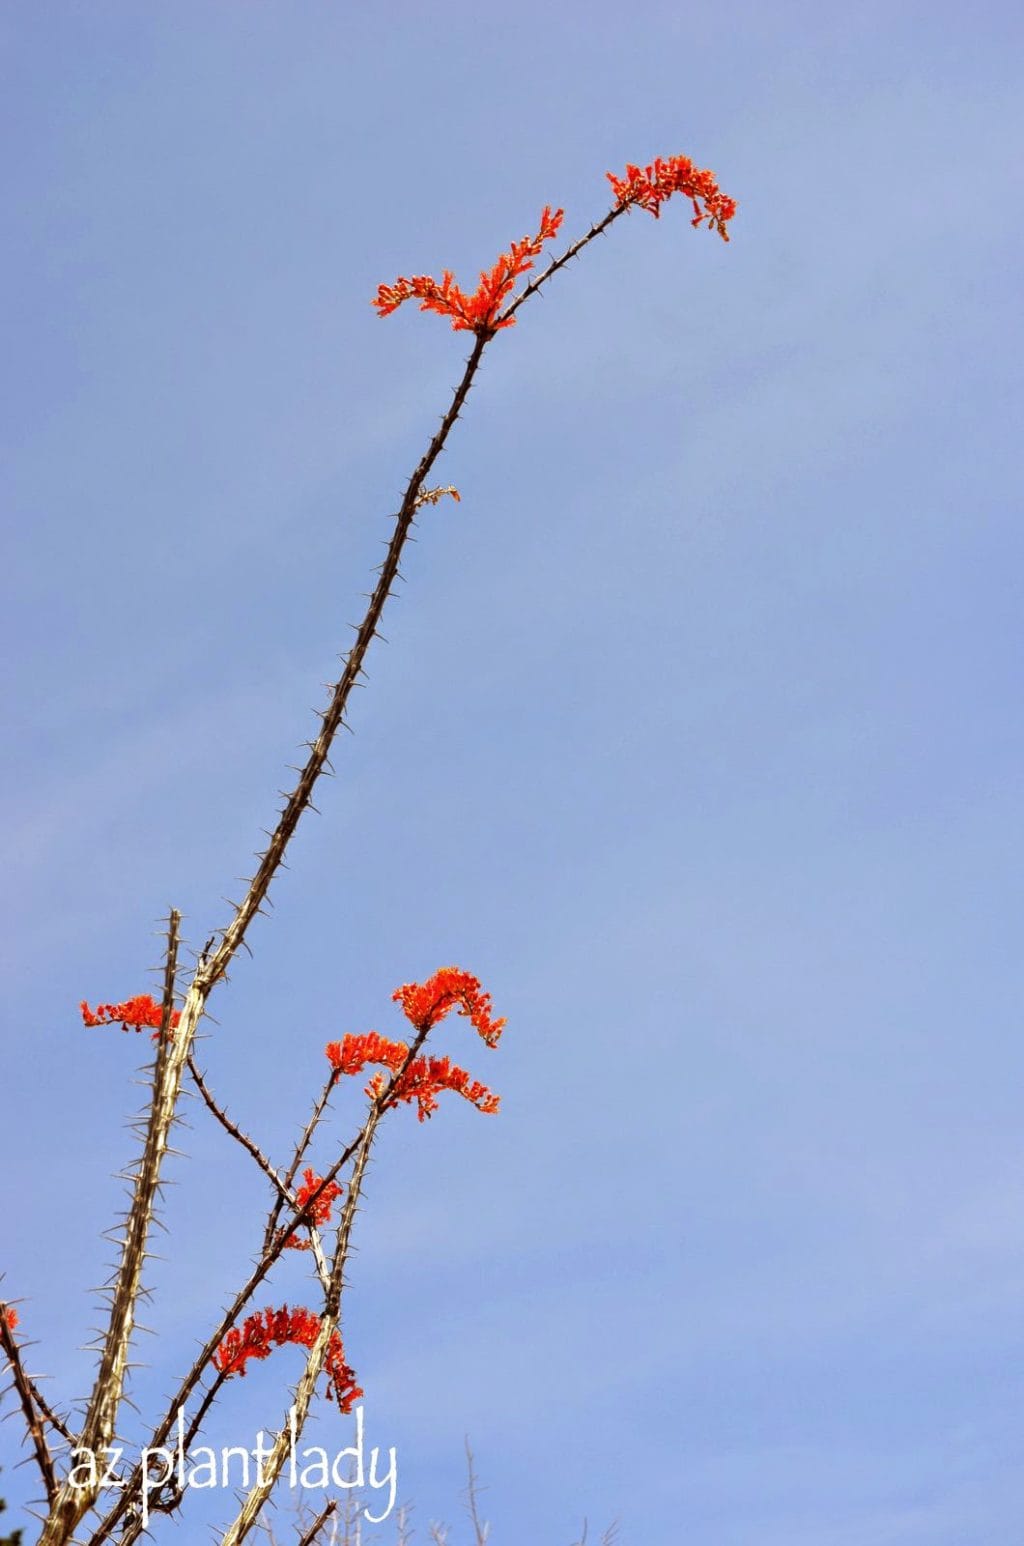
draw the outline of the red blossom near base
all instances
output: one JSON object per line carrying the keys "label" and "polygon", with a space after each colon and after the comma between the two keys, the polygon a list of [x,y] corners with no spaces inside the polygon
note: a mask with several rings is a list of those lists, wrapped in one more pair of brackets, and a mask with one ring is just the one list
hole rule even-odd
{"label": "red blossom near base", "polygon": [[[80,1005],[84,1026],[89,1027],[121,1024],[123,1031],[133,1030],[138,1031],[145,1027],[153,1027],[158,1035],[162,1022],[162,1005],[153,999],[151,995],[145,994],[114,1004],[98,1004],[93,1011],[84,999]],[[176,1028],[180,1020],[180,1011],[172,1009],[170,1021],[171,1030]]]}
{"label": "red blossom near base", "polygon": [[453,330],[467,330],[485,338],[515,323],[515,317],[501,317],[501,308],[512,292],[516,279],[533,267],[533,259],[539,254],[544,243],[556,236],[563,219],[563,212],[545,205],[537,234],[512,243],[508,252],[502,254],[491,269],[482,271],[477,289],[470,296],[455,283],[453,273],[445,269],[440,282],[429,276],[399,277],[393,285],[380,285],[373,304],[380,317],[387,317],[408,299],[420,300],[420,311],[431,311],[451,318]]}
{"label": "red blossom near base", "polygon": [[[290,1344],[312,1347],[320,1331],[321,1320],[313,1311],[302,1307],[290,1309],[285,1305],[278,1309],[268,1308],[248,1316],[241,1327],[229,1331],[213,1356],[212,1362],[221,1374],[228,1377],[237,1374],[243,1377],[249,1359],[265,1360],[275,1348]],[[328,1380],[327,1398],[337,1401],[340,1411],[346,1414],[365,1392],[356,1384],[354,1372],[345,1361],[342,1340],[339,1331],[333,1331],[329,1342],[324,1367]]]}
{"label": "red blossom near base", "polygon": [[[340,1196],[343,1189],[338,1183],[331,1181],[326,1184],[316,1197],[309,1211],[308,1220],[318,1227],[331,1221],[333,1203]],[[324,1179],[307,1167],[304,1171],[304,1184],[296,1191],[296,1202],[299,1207],[304,1207],[321,1186]],[[283,1242],[283,1248],[303,1250],[309,1250],[309,1241],[300,1239],[294,1232]]]}
{"label": "red blossom near base", "polygon": [[632,164],[627,164],[625,176],[621,178],[610,172],[606,174],[615,194],[618,207],[636,206],[645,209],[658,219],[660,206],[677,192],[691,198],[695,214],[692,224],[699,227],[706,220],[710,230],[716,230],[724,240],[729,241],[727,224],[736,213],[737,205],[734,199],[722,193],[712,171],[697,168],[687,156],[675,156],[667,159],[659,158],[644,169]]}
{"label": "red blossom near base", "polygon": [[504,1017],[492,1019],[492,997],[482,990],[479,979],[456,967],[441,968],[423,984],[408,983],[395,990],[392,999],[401,1004],[405,1014],[419,1033],[430,1029],[455,1008],[472,1023],[485,1043],[492,1048],[496,1046],[506,1022]]}

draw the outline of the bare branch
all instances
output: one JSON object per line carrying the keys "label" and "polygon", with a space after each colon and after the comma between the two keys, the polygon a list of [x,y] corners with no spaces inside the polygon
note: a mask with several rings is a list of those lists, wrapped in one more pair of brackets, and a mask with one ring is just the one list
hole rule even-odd
{"label": "bare branch", "polygon": [[335,685],[318,734],[297,781],[286,802],[251,882],[220,942],[201,972],[211,986],[223,976],[244,940],[251,921],[261,907],[305,808],[309,805],[316,782],[323,771],[354,685],[362,672],[365,659],[398,572],[401,556],[409,535],[425,481],[463,407],[488,341],[487,335],[477,336],[448,410],[407,485],[380,573],[341,676]]}
{"label": "bare branch", "polygon": [[[341,1528],[340,1546],[362,1546],[362,1523],[359,1499],[350,1491],[346,1491],[343,1508],[340,1520]],[[339,1521],[336,1517],[332,1539],[336,1542]]]}
{"label": "bare branch", "polygon": [[51,1455],[34,1395],[34,1388],[22,1365],[21,1353],[8,1320],[8,1306],[0,1301],[0,1344],[11,1368],[13,1383],[18,1396],[28,1438],[31,1442],[35,1459],[43,1481],[48,1504],[52,1505],[57,1493],[57,1484]]}
{"label": "bare branch", "polygon": [[558,272],[577,256],[594,239],[605,232],[615,220],[625,213],[631,205],[614,206],[602,219],[594,224],[583,236],[579,238],[558,258],[551,261],[544,271],[534,277],[500,314],[503,320],[511,316],[532,296]]}
{"label": "bare branch", "polygon": [[294,1201],[272,1164],[255,1143],[233,1121],[213,1097],[194,1059],[194,1054],[190,1052],[187,1059],[188,1069],[207,1107],[226,1132],[247,1151],[271,1182],[280,1200],[293,1205]]}
{"label": "bare branch", "polygon": [[[283,1179],[284,1188],[291,1189],[303,1159],[327,1107],[329,1097],[340,1077],[340,1071],[332,1068],[324,1087],[313,1108],[310,1118],[297,1143],[291,1161]],[[273,1238],[280,1214],[280,1197],[271,1209],[265,1232],[263,1250],[268,1249]]]}
{"label": "bare branch", "polygon": [[[292,1213],[258,1261],[244,1284],[197,1356],[148,1443],[150,1450],[164,1446],[181,1411],[209,1368],[213,1355],[281,1254],[285,1239],[300,1226],[309,1225],[316,1202],[326,1187],[362,1146],[365,1161],[367,1141],[387,1107],[392,1093],[421,1049],[429,1033],[429,1027],[419,1030],[404,1060],[372,1103],[363,1126],[300,1209],[295,1202]],[[89,1546],[100,1546],[109,1539],[111,1530],[128,1510],[142,1479],[141,1464],[137,1464],[114,1505],[90,1539]],[[345,1227],[345,1251],[358,1194],[353,1175],[339,1226],[339,1237]],[[204,1397],[200,1411],[204,1416],[223,1380],[218,1379]],[[198,1421],[194,1418],[187,1431],[187,1448],[198,1431]],[[127,1527],[122,1546],[138,1537]],[[333,1296],[335,1266],[332,1265],[331,1292]],[[150,1501],[154,1511],[160,1507],[158,1502]],[[340,1276],[336,1290],[340,1300]]]}
{"label": "bare branch", "polygon": [[[351,1231],[369,1156],[379,1122],[391,1103],[392,1094],[421,1050],[430,1032],[429,1022],[420,1026],[402,1062],[373,1100],[358,1141],[359,1147],[340,1218],[331,1270],[331,1278],[319,1334],[308,1355],[306,1368],[296,1388],[288,1414],[297,1434],[301,1434],[307,1418],[317,1379],[323,1368],[329,1343],[339,1324],[344,1269],[347,1260]],[[234,1522],[222,1539],[222,1546],[239,1546],[251,1530],[274,1487],[290,1448],[291,1439],[287,1421],[281,1427],[260,1483],[251,1490]],[[304,1206],[309,1209],[330,1178],[330,1171]]]}
{"label": "bare branch", "polygon": [[465,1443],[468,1477],[465,1492],[467,1508],[474,1530],[476,1546],[486,1546],[490,1531],[489,1523],[482,1521],[479,1514],[478,1499],[480,1490],[479,1481],[475,1471],[473,1452],[467,1436]]}
{"label": "bare branch", "polygon": [[[70,1445],[74,1444],[75,1440],[67,1421],[53,1409],[35,1380],[22,1368],[22,1376],[32,1401],[46,1423]],[[0,1306],[0,1318],[3,1314],[3,1310]]]}
{"label": "bare branch", "polygon": [[312,1546],[321,1529],[336,1512],[338,1508],[338,1503],[337,1499],[331,1499],[326,1505],[300,1540],[297,1546]]}
{"label": "bare branch", "polygon": [[221,1546],[239,1546],[249,1534],[277,1481],[291,1447],[290,1421],[298,1434],[302,1432],[331,1341],[338,1328],[344,1268],[347,1258],[351,1229],[371,1148],[382,1111],[376,1102],[366,1125],[365,1135],[356,1160],[340,1222],[332,1266],[331,1289],[316,1339],[308,1352],[306,1366],[295,1389],[286,1419],[282,1424],[260,1480],[249,1492],[238,1514],[223,1536]]}
{"label": "bare branch", "polygon": [[[189,1070],[208,1107],[217,1120],[225,1129],[253,1158],[276,1189],[277,1197],[272,1212],[278,1215],[282,1202],[293,1210],[299,1206],[286,1183],[282,1182],[273,1166],[254,1142],[232,1120],[213,1098],[190,1052],[188,1060]],[[318,1275],[326,1293],[328,1286],[328,1274],[319,1232],[310,1216],[306,1221],[306,1228]],[[282,1241],[286,1241],[292,1232],[286,1231]],[[265,1240],[264,1251],[269,1248]]]}

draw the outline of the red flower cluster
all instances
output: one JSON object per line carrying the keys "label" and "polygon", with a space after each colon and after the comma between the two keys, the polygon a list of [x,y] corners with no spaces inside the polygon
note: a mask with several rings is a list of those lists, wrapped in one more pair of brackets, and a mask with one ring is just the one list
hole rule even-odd
{"label": "red flower cluster", "polygon": [[698,226],[707,220],[710,229],[715,230],[728,242],[727,222],[736,214],[737,202],[722,193],[712,172],[696,168],[687,156],[675,156],[667,159],[659,158],[643,169],[631,164],[627,165],[625,178],[620,178],[611,173],[606,175],[615,193],[618,206],[636,205],[659,217],[661,205],[675,193],[681,193],[692,199],[695,215],[692,224]]}
{"label": "red flower cluster", "polygon": [[[116,1004],[98,1004],[95,1010],[91,1010],[87,1002],[83,1000],[80,1006],[84,1025],[88,1027],[116,1024],[120,1023],[124,1031],[131,1029],[138,1031],[145,1027],[153,1027],[158,1034],[162,1020],[162,1006],[146,993]],[[172,1031],[180,1022],[180,1011],[172,1010],[170,1025]]]}
{"label": "red flower cluster", "polygon": [[[330,1222],[334,1202],[342,1192],[342,1186],[331,1180],[322,1190],[317,1197],[310,1211],[309,1220],[317,1226]],[[304,1184],[296,1191],[296,1201],[300,1207],[304,1206],[320,1186],[323,1178],[316,1175],[311,1168],[305,1168],[304,1173]],[[309,1249],[309,1242],[300,1238],[297,1234],[293,1233],[284,1242],[283,1248],[303,1250]]]}
{"label": "red flower cluster", "polygon": [[469,296],[455,283],[452,271],[445,270],[440,283],[429,276],[400,277],[391,285],[380,285],[373,303],[380,317],[388,316],[408,299],[419,299],[421,311],[431,311],[451,317],[453,329],[472,331],[479,336],[490,337],[499,330],[514,324],[514,317],[500,317],[501,308],[511,293],[516,279],[533,267],[533,259],[539,254],[544,243],[556,235],[562,223],[563,211],[544,206],[538,234],[512,243],[508,252],[502,254],[492,268],[481,272],[478,288]]}
{"label": "red flower cluster", "polygon": [[332,1041],[325,1049],[329,1062],[342,1074],[359,1074],[368,1063],[383,1065],[396,1072],[408,1054],[410,1048],[404,1043],[391,1041],[374,1032],[359,1035],[348,1034],[341,1043]]}
{"label": "red flower cluster", "polygon": [[457,1005],[460,1013],[469,1018],[487,1046],[496,1047],[506,1018],[492,1019],[492,997],[483,991],[479,979],[453,966],[441,969],[423,984],[406,984],[397,989],[392,996],[394,1001],[400,1001],[405,1015],[419,1032],[430,1029],[448,1014]]}
{"label": "red flower cluster", "polygon": [[[311,1347],[319,1334],[321,1321],[315,1313],[303,1307],[290,1310],[287,1305],[277,1310],[268,1308],[247,1317],[242,1326],[228,1332],[213,1357],[214,1366],[224,1375],[243,1374],[249,1359],[267,1359],[275,1346],[290,1344]],[[336,1331],[331,1335],[324,1367],[329,1380],[328,1399],[335,1398],[342,1412],[347,1413],[364,1392],[355,1382],[354,1372],[345,1362],[341,1335]]]}
{"label": "red flower cluster", "polygon": [[[391,1093],[387,1105],[391,1108],[401,1102],[418,1102],[418,1118],[421,1122],[438,1108],[437,1096],[444,1090],[451,1090],[461,1095],[485,1114],[494,1114],[499,1110],[500,1098],[446,1057],[416,1057],[407,1067]],[[347,1035],[341,1043],[331,1043],[325,1049],[329,1062],[342,1073],[359,1075],[368,1064],[382,1065],[396,1074],[408,1056],[409,1048],[406,1044],[387,1040],[374,1031],[363,1035]],[[376,1098],[383,1094],[387,1084],[384,1075],[377,1073],[366,1087],[366,1094]]]}
{"label": "red flower cluster", "polygon": [[17,1310],[13,1307],[7,1307],[3,1313],[7,1326],[10,1331],[14,1331],[17,1327],[19,1323],[19,1318]]}
{"label": "red flower cluster", "polygon": [[[400,1101],[418,1103],[418,1120],[422,1122],[438,1108],[437,1095],[444,1090],[451,1090],[461,1095],[485,1114],[496,1114],[500,1106],[500,1097],[492,1092],[478,1080],[473,1080],[465,1070],[451,1063],[449,1057],[415,1058],[400,1079],[388,1102],[391,1106]],[[378,1073],[370,1082],[366,1093],[376,1096],[384,1092],[385,1076]]]}

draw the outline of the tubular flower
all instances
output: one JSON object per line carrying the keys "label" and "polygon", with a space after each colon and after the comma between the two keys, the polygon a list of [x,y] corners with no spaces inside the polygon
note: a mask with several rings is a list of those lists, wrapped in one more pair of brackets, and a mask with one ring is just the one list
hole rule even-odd
{"label": "tubular flower", "polygon": [[[331,1180],[319,1193],[310,1211],[309,1222],[319,1226],[330,1222],[333,1204],[342,1191],[342,1186]],[[310,1168],[304,1170],[304,1184],[296,1191],[296,1203],[303,1208],[320,1186],[323,1179]],[[294,1232],[284,1242],[283,1248],[303,1250],[309,1250],[309,1241],[300,1239]]]}
{"label": "tubular flower", "polygon": [[[388,1100],[387,1105],[395,1105],[400,1101],[418,1103],[418,1120],[422,1122],[438,1108],[437,1095],[446,1089],[461,1095],[485,1114],[496,1114],[500,1107],[500,1097],[492,1092],[478,1080],[472,1080],[465,1070],[451,1063],[449,1057],[426,1057],[414,1059],[397,1083]],[[367,1087],[367,1093],[376,1097],[384,1093],[386,1083],[383,1074],[376,1074]]]}
{"label": "tubular flower", "polygon": [[2,1311],[3,1317],[9,1330],[13,1332],[17,1327],[19,1323],[19,1318],[17,1310],[12,1306],[6,1308]]}
{"label": "tubular flower", "polygon": [[[396,1106],[400,1102],[418,1102],[418,1120],[428,1118],[438,1107],[437,1095],[444,1090],[451,1090],[461,1095],[485,1114],[494,1114],[499,1110],[500,1098],[447,1058],[417,1057],[412,1060],[400,1075],[383,1109]],[[325,1050],[330,1062],[343,1073],[359,1075],[368,1064],[378,1064],[397,1074],[410,1053],[405,1043],[390,1041],[372,1032],[364,1035],[347,1035],[341,1043],[330,1043]],[[366,1094],[374,1099],[383,1096],[388,1086],[384,1074],[376,1074],[366,1087]]]}
{"label": "tubular flower", "polygon": [[[316,1313],[304,1308],[290,1309],[285,1305],[276,1310],[268,1308],[248,1316],[241,1327],[229,1331],[213,1356],[212,1363],[223,1376],[244,1375],[247,1362],[251,1359],[263,1360],[269,1357],[274,1347],[289,1344],[311,1347],[319,1334],[321,1323]],[[347,1413],[364,1391],[356,1384],[354,1372],[345,1362],[342,1340],[339,1331],[333,1331],[329,1342],[324,1367],[328,1380],[327,1397],[337,1401],[340,1411]]]}
{"label": "tubular flower", "polygon": [[511,293],[516,279],[533,267],[533,259],[538,256],[544,243],[556,236],[563,219],[563,212],[545,205],[537,234],[512,243],[510,249],[501,255],[491,269],[482,271],[477,288],[470,296],[455,283],[453,272],[444,270],[441,281],[422,275],[397,279],[393,285],[380,285],[373,304],[380,317],[387,317],[408,299],[420,300],[420,311],[431,311],[451,318],[453,330],[471,331],[481,337],[490,337],[499,330],[514,324],[515,317],[501,317],[501,308]]}
{"label": "tubular flower", "polygon": [[342,1043],[334,1042],[327,1045],[325,1052],[333,1067],[343,1074],[359,1074],[368,1063],[380,1064],[396,1072],[408,1055],[409,1049],[405,1043],[391,1041],[374,1032],[359,1035],[347,1034]]}
{"label": "tubular flower", "polygon": [[491,996],[482,990],[479,980],[467,972],[453,966],[440,969],[423,984],[410,983],[399,987],[392,996],[394,1001],[400,1002],[407,1018],[420,1033],[431,1028],[447,1015],[452,1008],[458,1007],[459,1013],[468,1018],[488,1046],[496,1047],[506,1021],[504,1017],[493,1019]]}
{"label": "tubular flower", "polygon": [[698,227],[706,220],[710,230],[716,230],[724,240],[729,241],[727,224],[736,213],[736,201],[721,192],[712,171],[698,169],[687,156],[675,156],[667,159],[658,158],[650,165],[642,169],[632,164],[627,164],[625,176],[620,179],[610,172],[606,174],[615,194],[618,208],[634,205],[647,210],[657,219],[660,214],[660,206],[676,192],[691,198],[695,214],[691,223]]}
{"label": "tubular flower", "polygon": [[[80,1006],[85,1027],[121,1024],[123,1032],[131,1029],[138,1031],[145,1027],[154,1027],[157,1037],[162,1021],[162,1006],[146,993],[116,1004],[98,1004],[93,1011],[84,999]],[[178,1026],[181,1011],[172,1010],[170,1024],[171,1031]]]}

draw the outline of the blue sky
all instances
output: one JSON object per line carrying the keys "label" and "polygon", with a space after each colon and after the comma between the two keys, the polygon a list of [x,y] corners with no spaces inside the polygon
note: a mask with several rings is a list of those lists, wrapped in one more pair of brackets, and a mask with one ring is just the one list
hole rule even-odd
{"label": "blue sky", "polygon": [[[468,5],[37,3],[0,16],[5,144],[3,499],[7,520],[6,1017],[2,1151],[7,1278],[57,1398],[89,1388],[86,1339],[129,1138],[140,1043],[78,1025],[76,1003],[148,987],[160,916],[179,905],[195,945],[220,923],[344,643],[398,498],[460,371],[466,340],[409,308],[382,323],[367,304],[379,281],[451,267],[468,281],[554,202],[576,233],[608,207],[604,170],[681,151],[712,167],[741,204],[730,246],[689,228],[684,208],[621,222],[496,341],[438,474],[463,500],[426,513],[318,818],[308,819],[203,1048],[212,1080],[237,1119],[281,1155],[321,1080],[323,1043],[353,1029],[400,1033],[390,990],[453,960],[481,975],[510,1027],[493,1055],[454,1025],[443,1045],[504,1095],[499,1119],[448,1106],[425,1128],[401,1112],[384,1136],[360,1222],[345,1324],[374,1442],[393,1444],[416,1521],[457,1516],[464,1433],[473,1439],[496,1539],[569,1543],[582,1515],[650,1546],[1019,1546],[1024,1509],[1020,1313],[1024,1282],[1020,1005],[1021,530],[1019,521],[1020,15],[1004,4],[521,5],[507,15]],[[170,1201],[139,1396],[165,1391],[251,1254],[262,1187],[197,1110]],[[284,1354],[231,1391],[225,1433],[274,1424],[296,1365]],[[31,1486],[5,1423],[2,1488],[15,1506]],[[301,1298],[300,1264],[291,1264],[274,1297]],[[332,1448],[347,1432],[331,1410],[319,1426]]]}

